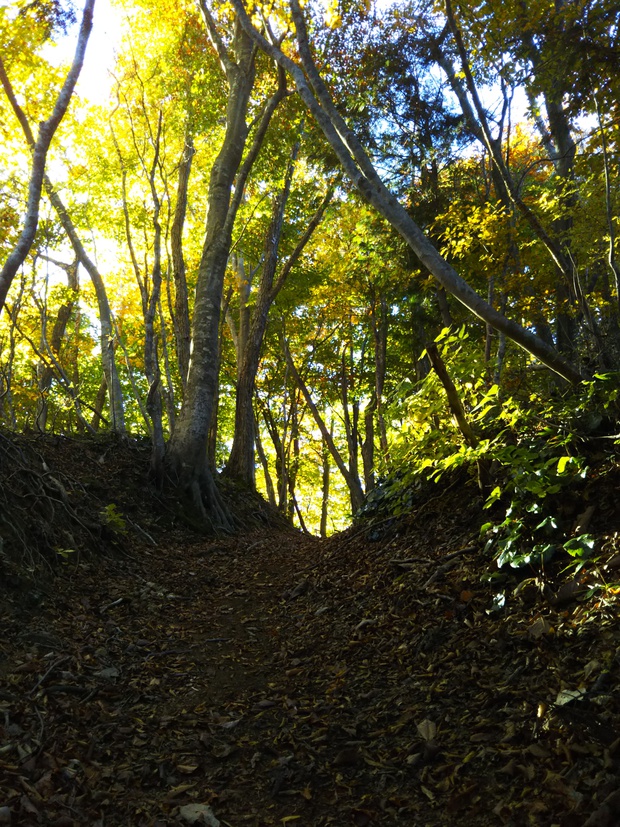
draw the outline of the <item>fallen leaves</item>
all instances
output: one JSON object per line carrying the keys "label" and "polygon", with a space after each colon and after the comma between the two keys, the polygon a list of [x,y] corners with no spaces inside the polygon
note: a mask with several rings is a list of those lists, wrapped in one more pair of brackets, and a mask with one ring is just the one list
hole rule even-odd
{"label": "fallen leaves", "polygon": [[494,587],[480,580],[487,567],[472,537],[472,505],[445,500],[399,537],[371,544],[362,533],[318,543],[291,532],[275,538],[269,529],[212,543],[175,533],[148,552],[97,567],[92,561],[79,564],[75,579],[60,579],[45,616],[36,614],[25,624],[6,614],[1,619],[10,633],[2,643],[0,823],[161,827],[183,824],[336,826],[381,827],[414,824],[436,827],[455,821],[474,827],[529,823],[581,827],[592,811],[601,825],[615,804],[608,798],[619,750],[617,602],[610,592],[597,605],[548,599],[535,577],[505,587],[493,612]]}

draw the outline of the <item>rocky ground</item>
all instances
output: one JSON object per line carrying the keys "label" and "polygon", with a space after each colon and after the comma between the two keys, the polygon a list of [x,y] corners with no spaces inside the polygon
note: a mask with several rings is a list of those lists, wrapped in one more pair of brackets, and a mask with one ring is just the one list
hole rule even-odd
{"label": "rocky ground", "polygon": [[404,520],[362,527],[322,541],[259,521],[235,537],[204,539],[182,527],[143,486],[148,456],[141,448],[58,440],[21,446],[18,458],[5,451],[3,485],[22,498],[16,507],[5,493],[2,521],[6,535],[13,516],[13,537],[27,537],[27,509],[38,508],[35,535],[50,545],[54,536],[41,522],[49,506],[28,502],[24,492],[34,478],[52,500],[58,536],[53,554],[32,552],[21,567],[3,551],[0,617],[0,824],[88,827],[183,825],[417,825],[611,827],[620,823],[620,631],[618,620],[615,487],[598,493],[591,531],[598,531],[599,557],[576,580],[561,571],[509,573],[502,581],[487,581],[495,569],[479,536],[481,505],[475,485],[462,479],[425,493]]}

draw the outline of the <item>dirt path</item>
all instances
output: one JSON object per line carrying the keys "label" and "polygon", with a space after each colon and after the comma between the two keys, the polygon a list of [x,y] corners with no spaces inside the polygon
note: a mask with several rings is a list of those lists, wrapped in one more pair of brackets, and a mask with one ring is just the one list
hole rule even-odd
{"label": "dirt path", "polygon": [[[619,786],[620,702],[612,687],[620,671],[616,654],[620,645],[615,598],[594,607],[575,603],[559,610],[529,589],[522,589],[503,612],[493,612],[493,586],[481,584],[480,547],[470,519],[471,504],[451,501],[426,509],[405,529],[366,536],[354,533],[322,542],[268,529],[222,541],[204,541],[171,532],[156,547],[133,541],[130,556],[69,563],[37,607],[15,596],[2,606],[0,654],[0,824],[63,827],[163,826],[196,823],[240,825],[365,825],[468,826],[612,827],[620,822],[613,797]],[[583,687],[589,694],[571,704],[558,704],[560,693]],[[600,806],[607,797],[608,821]]]}
{"label": "dirt path", "polygon": [[[5,607],[0,711],[6,716],[5,739],[0,756],[0,803],[13,813],[13,824],[165,824],[181,804],[197,801],[256,823],[272,823],[267,812],[275,808],[268,783],[264,799],[246,798],[245,789],[256,786],[259,774],[268,777],[276,750],[260,743],[261,717],[276,705],[271,687],[283,669],[281,641],[287,621],[294,621],[286,599],[298,582],[295,571],[311,562],[316,543],[294,534],[265,533],[214,543],[200,541],[179,548],[142,546],[131,559],[109,560],[104,568],[91,562],[79,564],[55,583],[55,592],[45,596],[45,617],[21,619]],[[0,810],[0,823],[8,823],[6,811]],[[266,821],[259,817],[264,805]]]}

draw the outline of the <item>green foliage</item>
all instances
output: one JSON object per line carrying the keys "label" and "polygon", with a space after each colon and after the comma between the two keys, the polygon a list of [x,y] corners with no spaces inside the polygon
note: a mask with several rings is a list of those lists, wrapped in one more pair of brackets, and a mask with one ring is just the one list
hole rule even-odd
{"label": "green foliage", "polygon": [[[455,332],[445,328],[435,340],[442,358],[447,364],[469,418],[482,437],[479,446],[475,449],[464,445],[462,437],[447,406],[445,392],[435,372],[431,370],[420,383],[406,378],[392,394],[386,415],[392,420],[393,438],[389,448],[393,466],[409,469],[409,476],[421,473],[437,482],[444,473],[470,463],[488,454],[492,437],[502,408],[498,398],[499,386],[487,379],[487,370],[478,347],[470,338],[468,329],[464,326]],[[420,355],[420,361],[424,360],[425,352]]]}
{"label": "green foliage", "polygon": [[62,560],[63,563],[68,563],[73,555],[77,553],[75,549],[69,548],[56,548],[55,550],[57,554]]}
{"label": "green foliage", "polygon": [[480,439],[475,449],[467,446],[454,424],[436,377],[431,373],[418,385],[409,385],[409,396],[392,399],[391,416],[400,416],[399,430],[402,435],[391,446],[395,468],[368,497],[361,516],[368,519],[389,519],[410,512],[423,488],[462,468],[472,473],[481,459],[491,469],[495,484],[483,505],[493,515],[480,530],[499,567],[542,566],[558,553],[565,553],[578,565],[594,552],[595,540],[586,532],[571,536],[574,513],[563,514],[567,500],[586,485],[594,444],[599,462],[607,441],[593,441],[603,428],[614,429],[618,383],[616,375],[599,375],[572,391],[550,396],[546,388],[503,398],[497,385],[488,383],[483,367],[470,347],[467,331],[445,331],[436,339],[462,399],[468,417]]}
{"label": "green foliage", "polygon": [[589,474],[588,457],[588,439],[614,410],[618,392],[616,376],[600,375],[590,382],[584,382],[580,392],[543,404],[541,399],[530,399],[539,406],[520,410],[520,432],[516,432],[517,443],[500,447],[492,452],[492,457],[502,468],[503,485],[495,488],[487,499],[484,508],[492,508],[498,501],[506,503],[503,520],[486,522],[480,532],[487,537],[486,549],[493,551],[499,567],[506,565],[517,568],[527,565],[543,565],[562,550],[578,561],[589,557],[594,551],[594,540],[588,533],[570,537],[570,524],[561,517],[563,497],[569,490],[576,490]]}
{"label": "green foliage", "polygon": [[122,535],[127,533],[127,525],[125,520],[114,503],[110,503],[101,510],[100,515],[103,524],[115,532]]}

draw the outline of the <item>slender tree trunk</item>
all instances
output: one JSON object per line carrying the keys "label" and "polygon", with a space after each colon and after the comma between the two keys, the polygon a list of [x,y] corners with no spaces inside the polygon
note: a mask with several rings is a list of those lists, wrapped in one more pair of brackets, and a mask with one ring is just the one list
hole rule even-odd
{"label": "slender tree trunk", "polygon": [[594,99],[601,139],[605,188],[605,198],[607,229],[609,239],[607,261],[614,280],[615,296],[615,307],[611,314],[611,329],[613,333],[613,337],[617,342],[618,328],[618,317],[620,310],[620,264],[617,257],[616,240],[616,232],[614,220],[614,208],[610,159],[607,136],[597,95]]}
{"label": "slender tree trunk", "polygon": [[387,303],[384,295],[381,295],[379,304],[380,314],[378,319],[376,303],[373,303],[372,312],[372,322],[374,346],[375,372],[375,394],[380,447],[384,461],[389,462],[389,451],[386,426],[384,417],[383,392],[387,367],[387,352],[388,318]]}
{"label": "slender tree trunk", "polygon": [[149,384],[149,390],[146,403],[146,408],[151,420],[152,428],[152,447],[151,470],[159,487],[163,484],[163,464],[165,449],[163,429],[162,387],[158,351],[158,339],[155,328],[161,292],[162,272],[161,263],[162,241],[162,231],[160,221],[161,203],[156,185],[156,173],[158,168],[163,115],[160,109],[156,136],[153,147],[154,153],[152,163],[149,170],[149,182],[153,204],[153,214],[152,221],[154,233],[153,244],[153,263],[151,274],[150,294],[145,304],[144,365],[146,378]]}
{"label": "slender tree trunk", "polygon": [[86,421],[82,412],[82,402],[71,380],[51,349],[43,331],[42,339],[42,343],[45,353],[40,349],[30,335],[17,324],[15,315],[7,305],[5,309],[15,327],[20,335],[30,346],[35,354],[41,362],[45,362],[53,371],[57,377],[61,385],[73,403],[75,413],[85,430],[91,430],[89,423]]}
{"label": "slender tree trunk", "polygon": [[[330,450],[323,439],[322,446],[322,494],[321,507],[320,530],[320,536],[324,538],[327,536],[327,527],[329,511],[330,481]],[[333,432],[333,422],[329,430]]]}
{"label": "slender tree trunk", "polygon": [[454,325],[454,319],[450,308],[445,289],[440,285],[434,292],[435,299],[440,313],[442,325],[448,329]]}
{"label": "slender tree trunk", "polygon": [[359,480],[358,445],[358,434],[359,404],[355,398],[351,403],[349,397],[349,378],[347,369],[346,348],[343,351],[341,361],[341,376],[340,389],[348,457],[348,467],[349,473],[353,479]]}
{"label": "slender tree trunk", "polygon": [[[460,397],[438,350],[437,345],[433,343],[427,347],[427,351],[433,367],[443,386],[447,396],[449,407],[468,446],[475,449],[478,445],[479,441],[467,417]],[[485,493],[490,483],[490,475],[488,461],[480,458],[477,462],[479,487]]]}
{"label": "slender tree trunk", "polygon": [[94,289],[97,302],[100,327],[100,340],[102,365],[109,392],[110,423],[112,430],[118,433],[125,433],[125,422],[123,393],[115,359],[116,339],[111,310],[104,281],[97,267],[87,254],[78,236],[70,216],[46,175],[45,179],[46,191],[77,257],[89,276]]}
{"label": "slender tree trunk", "polygon": [[25,279],[21,277],[18,292],[14,300],[9,318],[8,332],[9,340],[9,347],[1,350],[0,355],[6,359],[2,364],[2,382],[0,396],[0,402],[5,413],[4,420],[13,431],[19,426],[13,401],[13,374],[17,342],[16,333],[16,321],[21,309],[25,287]]}
{"label": "slender tree trunk", "polygon": [[[76,259],[70,266],[56,261],[51,262],[65,271],[67,278],[67,285],[74,295],[58,309],[57,315],[49,342],[49,346],[54,355],[58,358],[69,320],[77,301],[79,287],[78,276],[78,260]],[[45,432],[47,424],[48,404],[47,396],[53,379],[53,368],[45,362],[41,367],[38,383],[38,389],[41,397],[36,417],[37,428]]]}
{"label": "slender tree trunk", "polygon": [[286,459],[286,452],[275,421],[269,408],[268,403],[265,403],[261,408],[264,420],[276,454],[277,499],[277,507],[280,512],[286,514],[286,500],[288,488],[288,469]]}
{"label": "slender tree trunk", "polygon": [[184,396],[190,360],[190,327],[189,304],[185,261],[183,251],[183,231],[187,208],[188,186],[195,149],[191,133],[187,132],[184,150],[180,161],[174,217],[171,229],[170,240],[173,268],[174,290],[174,311],[173,320],[176,351],[182,394]]}
{"label": "slender tree trunk", "polygon": [[375,466],[374,425],[374,418],[377,406],[376,401],[376,396],[374,393],[364,410],[364,439],[361,450],[364,477],[365,489],[367,493],[374,489],[375,485]]}
{"label": "slender tree trunk", "polygon": [[104,422],[102,414],[105,403],[107,388],[107,384],[105,374],[102,378],[95,400],[93,415],[91,422],[91,426],[94,431],[98,431],[103,420]]}
{"label": "slender tree trunk", "polygon": [[227,466],[227,473],[250,488],[254,488],[254,427],[255,419],[252,406],[256,376],[260,361],[260,355],[267,325],[269,310],[320,222],[334,192],[335,181],[329,188],[293,251],[281,268],[276,278],[276,271],[285,210],[288,199],[299,146],[298,142],[293,149],[282,192],[274,202],[270,227],[266,237],[261,278],[254,308],[245,342],[239,334],[238,350],[240,354],[236,401],[234,440]]}
{"label": "slender tree trunk", "polygon": [[11,105],[26,135],[30,137],[29,142],[32,152],[32,164],[29,185],[27,207],[22,230],[15,246],[5,261],[0,273],[0,312],[4,306],[8,291],[15,275],[28,254],[34,240],[38,224],[39,208],[48,151],[55,133],[68,107],[83,64],[87,44],[92,27],[92,19],[95,0],[86,0],[73,62],[58,95],[52,112],[49,118],[39,124],[38,137],[34,139],[25,114],[17,102],[3,63],[0,57],[0,80]]}
{"label": "slender tree trunk", "polygon": [[258,426],[258,421],[255,425],[256,445],[257,451],[263,470],[265,482],[265,486],[269,503],[275,508],[277,507],[275,492],[275,490],[269,467],[269,462],[260,437],[260,430]]}
{"label": "slender tree trunk", "polygon": [[251,319],[246,299],[242,304],[239,331],[239,369],[236,398],[234,440],[227,466],[227,473],[251,489],[255,489],[255,459],[254,455],[255,435],[254,429],[255,421],[253,406],[255,380],[269,311],[274,298],[272,292],[286,205],[289,196],[295,162],[299,146],[297,143],[285,177],[283,190],[274,201],[272,217],[265,244],[264,259],[256,303]]}

